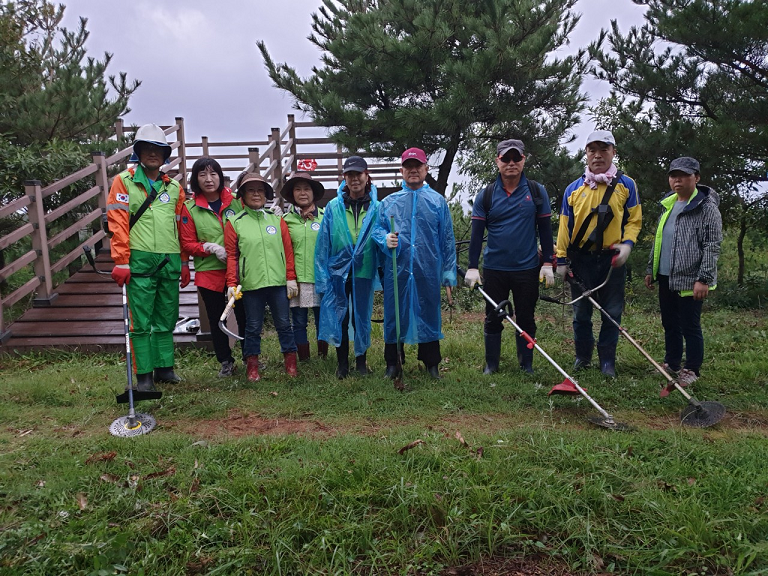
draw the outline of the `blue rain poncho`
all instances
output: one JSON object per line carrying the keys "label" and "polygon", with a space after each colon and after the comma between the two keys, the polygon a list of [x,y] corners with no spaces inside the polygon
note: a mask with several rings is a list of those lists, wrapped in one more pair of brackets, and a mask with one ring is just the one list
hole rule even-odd
{"label": "blue rain poncho", "polygon": [[386,247],[386,236],[390,231],[390,217],[394,215],[395,229],[399,234],[397,257],[401,342],[412,344],[432,342],[443,338],[441,327],[441,286],[456,286],[456,259],[455,242],[451,214],[446,200],[426,184],[418,190],[412,190],[403,183],[402,190],[383,199],[379,207],[378,221],[373,237],[381,251],[384,274],[383,288],[384,298],[384,337],[386,343],[396,343],[392,250]]}
{"label": "blue rain poncho", "polygon": [[[315,260],[315,291],[321,296],[319,338],[338,348],[342,340],[342,322],[351,304],[352,315],[350,327],[354,332],[354,351],[356,357],[364,354],[370,346],[370,333],[374,291],[380,285],[377,274],[378,252],[371,236],[376,223],[379,206],[376,187],[371,185],[369,206],[362,223],[356,242],[354,242],[349,228],[343,194],[346,184],[343,180],[337,191],[337,197],[331,200],[326,207],[316,243]],[[350,275],[352,279],[352,291],[349,300],[344,289]]]}

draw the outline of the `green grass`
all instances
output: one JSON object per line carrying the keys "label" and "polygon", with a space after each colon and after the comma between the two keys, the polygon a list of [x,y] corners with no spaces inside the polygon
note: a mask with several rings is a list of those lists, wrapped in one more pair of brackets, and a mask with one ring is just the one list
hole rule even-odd
{"label": "green grass", "polygon": [[[526,556],[574,573],[665,574],[768,574],[768,410],[768,319],[762,310],[734,310],[717,301],[706,304],[703,319],[707,357],[701,380],[691,388],[699,399],[723,402],[730,412],[718,426],[704,430],[681,428],[678,413],[687,403],[677,392],[662,400],[657,395],[661,378],[627,341],[619,342],[617,380],[606,380],[594,369],[577,377],[604,408],[637,430],[618,433],[593,427],[585,419],[597,414],[586,401],[545,395],[562,377],[538,355],[535,359],[536,374],[529,378],[515,369],[512,330],[504,330],[502,373],[483,378],[482,320],[478,310],[444,316],[443,380],[431,381],[416,365],[414,347],[408,347],[404,394],[383,379],[381,325],[374,326],[374,345],[368,357],[374,376],[336,381],[332,359],[301,364],[298,380],[285,378],[274,332],[266,335],[264,381],[251,385],[242,377],[218,381],[216,360],[201,351],[179,354],[177,367],[185,382],[164,387],[164,398],[138,407],[158,419],[158,428],[147,436],[130,439],[109,437],[108,425],[126,410],[114,404],[114,394],[125,385],[121,355],[51,354],[2,357],[0,397],[0,574],[448,574],[445,570],[484,558]],[[624,323],[630,333],[658,359],[663,356],[663,335],[653,296],[637,283],[631,285]],[[539,344],[568,371],[573,357],[569,312],[543,302],[538,307]],[[87,462],[91,456],[115,451],[114,459]],[[418,438],[425,443],[400,454],[399,449]]]}

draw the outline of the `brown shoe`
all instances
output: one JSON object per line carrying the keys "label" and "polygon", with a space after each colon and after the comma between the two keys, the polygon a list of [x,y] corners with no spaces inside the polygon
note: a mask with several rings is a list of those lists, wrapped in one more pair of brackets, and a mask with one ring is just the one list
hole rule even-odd
{"label": "brown shoe", "polygon": [[319,340],[317,342],[317,353],[319,357],[324,359],[327,358],[329,347],[328,342]]}
{"label": "brown shoe", "polygon": [[295,378],[298,375],[297,370],[297,356],[296,352],[288,352],[284,354],[284,365],[286,373],[289,377]]}
{"label": "brown shoe", "polygon": [[301,361],[308,361],[310,358],[310,346],[309,342],[304,344],[298,344],[297,347],[298,359]]}
{"label": "brown shoe", "polygon": [[248,381],[255,382],[260,381],[259,366],[259,355],[253,355],[246,358],[246,365],[247,377]]}

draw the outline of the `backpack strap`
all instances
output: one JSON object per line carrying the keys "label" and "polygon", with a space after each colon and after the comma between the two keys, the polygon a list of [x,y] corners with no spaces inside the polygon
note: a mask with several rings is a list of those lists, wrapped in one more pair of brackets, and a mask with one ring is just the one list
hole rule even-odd
{"label": "backpack strap", "polygon": [[[569,247],[569,251],[589,252],[594,246],[602,250],[603,242],[603,235],[605,230],[612,220],[614,216],[609,204],[610,199],[620,179],[623,175],[623,172],[619,171],[607,187],[603,197],[599,205],[592,209],[571,241]],[[597,223],[587,239],[581,247],[580,245],[592,220],[595,217],[597,217]]]}

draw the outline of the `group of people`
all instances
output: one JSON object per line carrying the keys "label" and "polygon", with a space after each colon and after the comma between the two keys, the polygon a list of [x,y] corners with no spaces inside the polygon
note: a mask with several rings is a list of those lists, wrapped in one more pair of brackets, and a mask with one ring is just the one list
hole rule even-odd
{"label": "group of people", "polygon": [[191,280],[189,260],[194,259],[194,280],[208,316],[220,377],[233,375],[237,366],[228,336],[217,325],[229,299],[236,299],[235,312],[248,381],[259,381],[262,329],[268,305],[278,337],[287,375],[297,377],[297,361],[311,358],[307,329],[311,310],[315,322],[318,356],[327,356],[329,344],[336,348],[338,378],[349,376],[349,347],[352,339],[356,373],[367,375],[374,291],[382,284],[391,287],[397,278],[400,288],[397,295],[385,289],[384,317],[386,376],[396,379],[403,355],[402,343],[419,344],[418,356],[432,376],[439,378],[441,326],[440,289],[456,285],[456,257],[452,220],[446,200],[426,184],[427,159],[423,150],[411,148],[402,155],[403,188],[380,202],[363,157],[348,157],[343,167],[344,178],[335,196],[324,209],[316,205],[325,193],[323,185],[306,172],[293,172],[279,190],[290,209],[282,214],[266,207],[276,197],[272,185],[258,173],[244,173],[237,179],[234,192],[225,186],[221,167],[213,158],[200,158],[192,167],[190,182],[192,198],[187,201],[178,183],[160,171],[172,151],[161,128],[149,124],[136,131],[133,160],[137,165],[117,175],[109,192],[107,212],[112,239],[113,279],[126,289],[131,316],[131,339],[136,391],[152,392],[156,382],[177,382],[181,380],[174,370],[172,333],[178,316],[179,296],[177,280],[185,287]]}
{"label": "group of people", "polygon": [[[374,292],[383,285],[386,378],[398,380],[405,356],[402,344],[418,344],[418,358],[432,377],[440,379],[441,290],[456,286],[457,264],[452,217],[445,198],[427,185],[428,161],[423,149],[409,148],[401,156],[402,189],[379,201],[364,158],[352,156],[343,163],[343,180],[325,209],[318,206],[325,188],[307,172],[294,172],[279,189],[290,209],[284,213],[267,208],[276,191],[258,172],[241,174],[233,191],[225,186],[221,166],[212,158],[200,158],[192,168],[190,182],[193,197],[187,201],[179,184],[160,170],[172,152],[160,127],[150,124],[138,129],[133,146],[135,166],[116,176],[109,193],[107,210],[116,283],[126,288],[131,316],[131,341],[136,391],[154,391],[155,382],[179,382],[174,370],[173,331],[178,316],[179,290],[190,282],[189,258],[194,258],[195,282],[208,316],[220,377],[232,376],[237,368],[228,336],[217,325],[228,300],[236,298],[235,312],[248,381],[259,381],[262,328],[267,305],[271,313],[288,376],[297,376],[297,361],[311,358],[307,329],[311,310],[316,330],[318,356],[327,356],[329,344],[336,348],[338,379],[350,373],[349,350],[352,339],[356,373],[366,376]],[[618,323],[623,310],[626,262],[641,230],[641,207],[636,184],[614,166],[616,143],[610,131],[596,131],[586,140],[586,171],[563,194],[556,245],[553,240],[550,201],[544,186],[525,177],[526,145],[519,139],[504,140],[497,147],[498,178],[477,194],[474,203],[466,285],[473,287],[481,282],[490,299],[505,302],[511,293],[517,324],[533,338],[537,332],[534,314],[541,281],[553,286],[556,276],[581,280],[571,286],[575,298],[582,288],[606,284],[593,295]],[[661,202],[663,209],[656,231],[644,283],[651,289],[657,282],[666,343],[666,366],[688,382],[697,379],[703,359],[703,340],[700,323],[701,303],[716,284],[716,265],[722,234],[717,194],[699,183],[699,163],[688,157],[674,160],[669,169],[670,192]],[[595,346],[590,302],[583,298],[574,305],[575,369],[589,367]],[[488,303],[484,327],[486,375],[500,370],[502,322],[497,310]],[[597,342],[600,371],[613,378],[619,329],[603,321]],[[517,334],[517,361],[523,372],[533,373],[533,352]],[[482,281],[478,263],[486,233]]]}
{"label": "group of people", "polygon": [[[556,275],[571,284],[571,295],[576,300],[587,289],[602,286],[593,295],[608,314],[620,325],[625,299],[626,263],[641,230],[642,214],[636,183],[615,166],[616,142],[612,132],[599,129],[588,136],[585,147],[586,165],[584,174],[565,189],[561,205],[556,250],[553,242],[549,199],[543,186],[526,178],[524,170],[526,158],[523,141],[505,140],[498,145],[496,163],[500,172],[496,180],[475,197],[466,284],[471,287],[481,280],[478,265],[483,236],[487,232],[484,260],[485,291],[493,301],[506,301],[511,290],[516,318],[520,328],[535,338],[534,312],[540,281],[552,286]],[[700,320],[702,303],[717,282],[717,264],[722,238],[719,198],[712,188],[700,184],[700,165],[694,158],[683,157],[672,160],[668,171],[670,191],[661,201],[662,212],[656,228],[644,281],[649,290],[658,284],[662,322],[665,332],[665,368],[677,375],[680,382],[686,385],[698,379],[705,354]],[[611,378],[616,376],[616,349],[620,331],[612,322],[602,322],[596,344],[592,324],[593,306],[586,297],[574,302],[573,329],[575,353],[574,370],[589,368],[596,346],[601,374]],[[502,324],[498,311],[490,304],[486,305],[485,334],[486,374],[499,370]],[[532,353],[525,339],[517,334],[517,355],[520,369],[532,374]]]}

